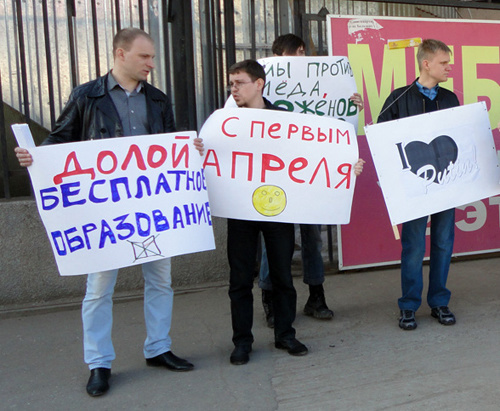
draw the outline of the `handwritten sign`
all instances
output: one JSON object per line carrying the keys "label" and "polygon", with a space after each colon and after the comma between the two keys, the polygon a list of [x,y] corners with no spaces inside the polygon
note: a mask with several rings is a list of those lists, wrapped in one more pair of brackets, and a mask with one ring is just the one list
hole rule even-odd
{"label": "handwritten sign", "polygon": [[[212,228],[211,215],[201,157],[192,144],[196,132],[184,132],[108,139],[35,147],[30,148],[34,164],[28,168],[32,181],[39,212],[46,229],[56,260],[61,275],[76,275],[125,267],[168,257],[215,248]],[[17,125],[12,127],[16,135],[25,136],[28,125]]]}
{"label": "handwritten sign", "polygon": [[495,195],[500,194],[500,168],[491,132],[486,105],[481,102],[392,121],[365,127],[366,135],[391,221],[393,225],[408,221]]}
{"label": "handwritten sign", "polygon": [[204,141],[206,150],[204,165],[213,215],[247,220],[318,224],[345,224],[349,222],[351,204],[355,181],[353,166],[358,158],[356,135],[352,124],[331,118],[294,114],[283,111],[239,108],[217,110],[205,123],[200,133]]}
{"label": "handwritten sign", "polygon": [[[266,75],[266,82],[263,92],[263,96],[278,106],[292,112],[332,117],[347,121],[357,128],[358,122],[358,108],[349,98],[356,90],[356,85],[352,69],[347,58],[340,56],[317,56],[315,57],[271,57],[257,60],[264,68]],[[225,108],[237,107],[231,95],[227,100]]]}

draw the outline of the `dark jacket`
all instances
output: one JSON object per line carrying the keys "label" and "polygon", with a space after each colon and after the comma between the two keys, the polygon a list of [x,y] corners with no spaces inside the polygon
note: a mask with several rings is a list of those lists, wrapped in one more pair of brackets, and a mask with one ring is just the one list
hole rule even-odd
{"label": "dark jacket", "polygon": [[289,111],[282,107],[280,107],[275,105],[265,98],[263,97],[264,102],[265,104],[265,108],[263,109],[267,109],[281,111]]}
{"label": "dark jacket", "polygon": [[[113,102],[108,92],[107,75],[76,87],[72,92],[68,101],[57,121],[53,130],[43,143],[43,145],[123,136],[123,129],[120,119]],[[144,90],[146,99],[148,120],[151,134],[164,133],[176,131],[171,105],[166,95],[158,89],[143,81]]]}
{"label": "dark jacket", "polygon": [[[396,89],[389,96],[385,102],[377,121],[377,123],[398,119],[415,115],[422,114],[428,111],[425,106],[425,98],[419,90],[416,84],[417,78],[411,85]],[[437,96],[435,100],[437,105],[438,110],[459,106],[460,104],[456,95],[452,92],[442,87],[439,87]]]}

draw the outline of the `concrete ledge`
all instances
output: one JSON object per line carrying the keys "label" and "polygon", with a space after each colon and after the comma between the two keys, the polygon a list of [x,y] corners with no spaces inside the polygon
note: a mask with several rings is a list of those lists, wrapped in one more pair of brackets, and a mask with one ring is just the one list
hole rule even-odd
{"label": "concrete ledge", "polygon": [[[0,201],[0,248],[2,255],[0,262],[0,311],[9,307],[36,307],[69,301],[84,298],[86,276],[61,277],[58,272],[49,241],[33,198],[20,199]],[[212,218],[216,242],[216,250],[181,256],[172,259],[172,279],[174,288],[186,288],[195,285],[228,280],[228,269],[226,253],[226,223],[224,219]],[[121,269],[115,290],[120,295],[134,295],[142,293],[143,283],[140,265]]]}

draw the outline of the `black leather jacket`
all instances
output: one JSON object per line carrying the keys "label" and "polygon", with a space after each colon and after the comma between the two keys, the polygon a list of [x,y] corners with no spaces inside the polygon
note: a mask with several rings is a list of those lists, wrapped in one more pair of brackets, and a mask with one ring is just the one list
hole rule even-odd
{"label": "black leather jacket", "polygon": [[[76,87],[72,92],[68,101],[57,121],[53,130],[42,145],[124,136],[120,119],[113,102],[108,92],[107,80],[108,74],[97,79]],[[148,120],[151,134],[164,133],[176,131],[171,105],[166,95],[158,89],[145,82],[143,83],[146,99]]]}
{"label": "black leather jacket", "polygon": [[[377,123],[398,119],[415,115],[426,113],[425,100],[422,94],[419,90],[416,84],[417,78],[411,85],[396,89],[389,96],[385,102],[377,121]],[[437,105],[438,110],[459,106],[460,104],[456,95],[452,92],[442,87],[439,87],[437,96],[435,100]]]}

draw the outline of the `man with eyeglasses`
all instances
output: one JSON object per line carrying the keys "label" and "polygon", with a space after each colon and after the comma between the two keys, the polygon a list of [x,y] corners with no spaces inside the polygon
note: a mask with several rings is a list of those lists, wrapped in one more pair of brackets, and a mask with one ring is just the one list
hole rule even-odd
{"label": "man with eyeglasses", "polygon": [[[230,362],[235,365],[246,364],[249,360],[249,354],[252,350],[253,298],[254,265],[256,259],[259,234],[263,234],[268,256],[270,278],[273,288],[273,307],[275,316],[274,331],[276,348],[286,350],[290,355],[301,356],[308,354],[308,348],[295,338],[295,330],[292,326],[296,313],[296,292],[294,288],[291,273],[291,264],[294,248],[294,224],[269,221],[255,221],[228,219],[228,232],[227,241],[230,276],[229,296],[231,301],[231,311],[234,349],[230,357]],[[238,107],[260,109],[280,110],[262,96],[265,80],[264,68],[255,60],[245,60],[231,66],[229,70],[229,89]],[[358,176],[362,169],[362,162],[355,164],[355,172]]]}
{"label": "man with eyeglasses", "polygon": [[[230,268],[230,284],[228,293],[231,301],[231,311],[234,349],[230,357],[230,362],[235,365],[246,364],[249,360],[249,354],[252,350],[253,298],[254,264],[256,259],[259,234],[263,233],[268,253],[271,281],[276,294],[273,303],[275,314],[275,347],[287,350],[289,354],[296,356],[306,355],[308,351],[307,347],[295,338],[295,330],[292,326],[296,312],[296,292],[294,288],[291,273],[291,262],[294,249],[294,224],[285,223],[228,219],[227,251]],[[245,60],[235,64],[229,68],[229,89],[238,107],[262,109],[280,110],[262,96],[265,79],[264,68],[255,60]]]}

